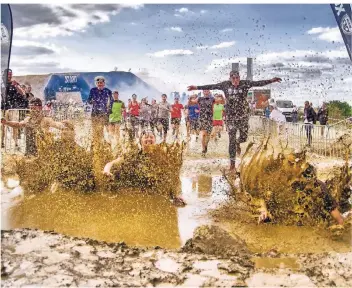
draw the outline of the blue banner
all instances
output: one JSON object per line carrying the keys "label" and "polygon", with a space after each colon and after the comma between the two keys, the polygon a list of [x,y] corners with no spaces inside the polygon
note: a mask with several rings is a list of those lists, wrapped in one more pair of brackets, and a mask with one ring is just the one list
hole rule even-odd
{"label": "blue banner", "polygon": [[352,61],[352,20],[351,22],[352,17],[351,8],[350,4],[331,4],[331,7],[335,16],[338,25],[342,36],[346,46],[350,58]]}
{"label": "blue banner", "polygon": [[1,71],[2,75],[1,80],[1,98],[2,108],[6,100],[6,96],[7,76],[8,71],[10,62],[11,50],[12,42],[13,26],[11,9],[9,4],[1,4]]}

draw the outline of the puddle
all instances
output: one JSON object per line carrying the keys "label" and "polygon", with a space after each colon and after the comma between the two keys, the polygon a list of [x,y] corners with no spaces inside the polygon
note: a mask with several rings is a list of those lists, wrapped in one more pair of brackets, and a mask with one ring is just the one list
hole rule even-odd
{"label": "puddle", "polygon": [[[22,201],[15,204],[9,195],[7,203],[2,202],[2,229],[27,228],[35,228],[43,230],[51,230],[71,236],[92,238],[100,241],[117,242],[124,241],[129,245],[150,247],[157,246],[168,248],[178,248],[193,236],[194,229],[201,225],[211,222],[207,216],[207,211],[214,208],[226,198],[227,185],[220,176],[212,177],[201,175],[188,175],[182,178],[182,196],[188,205],[183,208],[177,208],[167,199],[161,196],[153,195],[146,195],[138,192],[100,193],[87,194],[79,193],[73,193],[68,191],[46,192],[24,197]],[[19,194],[19,185],[15,190],[6,195]]]}
{"label": "puddle", "polygon": [[287,269],[298,270],[300,267],[299,263],[297,263],[297,260],[293,258],[255,258],[251,260],[253,260],[257,269],[281,269],[285,268]]}

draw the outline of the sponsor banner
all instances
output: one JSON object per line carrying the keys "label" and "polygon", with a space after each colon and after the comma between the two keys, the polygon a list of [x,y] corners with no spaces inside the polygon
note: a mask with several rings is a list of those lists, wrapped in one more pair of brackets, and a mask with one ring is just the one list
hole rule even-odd
{"label": "sponsor banner", "polygon": [[6,94],[7,73],[9,68],[11,52],[12,40],[13,29],[12,16],[11,10],[9,4],[1,4],[1,71],[2,75],[1,80],[1,103],[2,109],[6,99]]}
{"label": "sponsor banner", "polygon": [[342,36],[346,46],[350,58],[352,61],[352,24],[351,5],[349,4],[331,4],[331,7],[335,16],[338,25]]}

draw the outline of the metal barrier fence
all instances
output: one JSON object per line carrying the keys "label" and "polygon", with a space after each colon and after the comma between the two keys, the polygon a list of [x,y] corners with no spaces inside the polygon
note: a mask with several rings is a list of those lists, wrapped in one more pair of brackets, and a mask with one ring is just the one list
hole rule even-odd
{"label": "metal barrier fence", "polygon": [[[14,128],[7,126],[2,125],[1,132],[2,138],[2,142],[4,146],[6,153],[13,153],[18,152],[25,153],[26,144],[26,139],[25,128]],[[28,109],[10,109],[5,111],[5,115],[4,116],[5,120],[10,121],[14,121],[18,122],[24,120],[29,111]]]}
{"label": "metal barrier fence", "polygon": [[278,123],[265,117],[255,116],[251,116],[249,123],[249,135],[254,136],[266,136],[279,137],[281,141],[289,147],[296,150],[300,150],[309,147],[310,151],[321,155],[333,157],[344,157],[349,148],[351,152],[352,134],[352,121],[347,119],[333,125],[322,125],[298,123],[293,123],[289,122],[285,123]]}
{"label": "metal barrier fence", "polygon": [[[249,133],[250,137],[261,137],[270,135],[279,138],[283,144],[295,149],[300,150],[308,146],[311,151],[321,155],[333,157],[344,157],[346,153],[346,141],[352,134],[352,119],[348,119],[341,121],[329,126],[298,123],[278,123],[261,116],[251,116],[249,120]],[[52,117],[55,121],[72,120],[79,126],[77,133],[77,138],[89,138],[86,131],[90,126],[90,121],[85,121],[90,118],[90,112],[83,107],[74,107],[75,109],[65,109],[46,111],[42,111],[47,116]],[[15,129],[2,125],[2,131],[4,147],[6,153],[25,153],[26,149],[26,132],[25,128]],[[9,121],[22,121],[29,110],[25,109],[12,109],[5,112],[5,119]],[[60,133],[57,129],[49,129],[59,137]]]}

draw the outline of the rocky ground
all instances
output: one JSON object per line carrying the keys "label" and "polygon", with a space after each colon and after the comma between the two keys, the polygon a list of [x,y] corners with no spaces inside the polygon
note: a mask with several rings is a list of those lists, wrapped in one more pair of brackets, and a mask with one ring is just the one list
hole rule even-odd
{"label": "rocky ground", "polygon": [[225,231],[215,226],[201,226],[195,231],[194,236],[180,250],[166,250],[159,247],[147,248],[141,248],[129,247],[123,243],[109,243],[64,236],[53,232],[47,232],[36,230],[20,230],[2,231],[2,257],[1,278],[3,287],[14,287],[32,285],[40,285],[45,287],[64,286],[106,287],[110,286],[123,287],[229,287],[239,286],[262,287],[288,287],[297,286],[301,287],[326,286],[352,287],[352,270],[350,269],[352,261],[352,253],[334,253],[295,255],[280,254],[275,251],[269,251],[263,254],[252,254],[246,247],[245,243],[238,238],[232,237]]}

